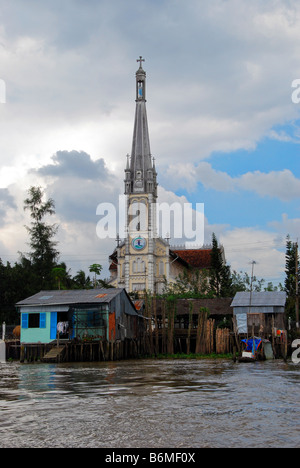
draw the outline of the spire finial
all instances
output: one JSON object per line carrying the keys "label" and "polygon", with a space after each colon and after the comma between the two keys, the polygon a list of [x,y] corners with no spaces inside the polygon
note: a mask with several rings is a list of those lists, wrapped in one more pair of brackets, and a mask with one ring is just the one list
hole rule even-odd
{"label": "spire finial", "polygon": [[137,62],[140,62],[140,68],[142,68],[142,62],[145,62],[145,58],[144,60],[141,55],[138,60],[137,58]]}

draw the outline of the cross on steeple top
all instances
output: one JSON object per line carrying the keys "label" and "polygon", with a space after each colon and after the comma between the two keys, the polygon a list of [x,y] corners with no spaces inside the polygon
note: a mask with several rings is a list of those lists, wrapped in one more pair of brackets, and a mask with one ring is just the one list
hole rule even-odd
{"label": "cross on steeple top", "polygon": [[137,58],[137,62],[140,62],[140,68],[142,68],[142,62],[145,62],[145,58],[144,60],[141,55],[138,60]]}

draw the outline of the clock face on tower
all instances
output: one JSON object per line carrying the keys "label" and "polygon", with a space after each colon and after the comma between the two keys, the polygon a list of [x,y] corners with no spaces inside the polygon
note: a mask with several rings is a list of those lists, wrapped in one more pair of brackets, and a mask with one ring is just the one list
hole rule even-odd
{"label": "clock face on tower", "polygon": [[135,250],[139,251],[143,250],[146,246],[146,239],[140,236],[138,236],[132,240],[132,246]]}

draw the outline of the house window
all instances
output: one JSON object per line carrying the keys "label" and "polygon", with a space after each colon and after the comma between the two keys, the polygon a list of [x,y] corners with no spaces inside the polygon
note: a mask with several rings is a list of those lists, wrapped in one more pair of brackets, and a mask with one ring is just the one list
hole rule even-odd
{"label": "house window", "polygon": [[28,324],[28,328],[39,328],[40,322],[40,314],[36,313],[34,314],[29,314]]}
{"label": "house window", "polygon": [[21,324],[23,329],[34,328],[46,328],[46,313],[22,313],[22,320]]}

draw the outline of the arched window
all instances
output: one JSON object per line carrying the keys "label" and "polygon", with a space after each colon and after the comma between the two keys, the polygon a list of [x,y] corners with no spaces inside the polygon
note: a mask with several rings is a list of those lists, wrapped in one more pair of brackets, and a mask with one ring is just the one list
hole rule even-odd
{"label": "arched window", "polygon": [[145,271],[145,263],[139,256],[137,259],[133,261],[133,273],[144,273]]}

